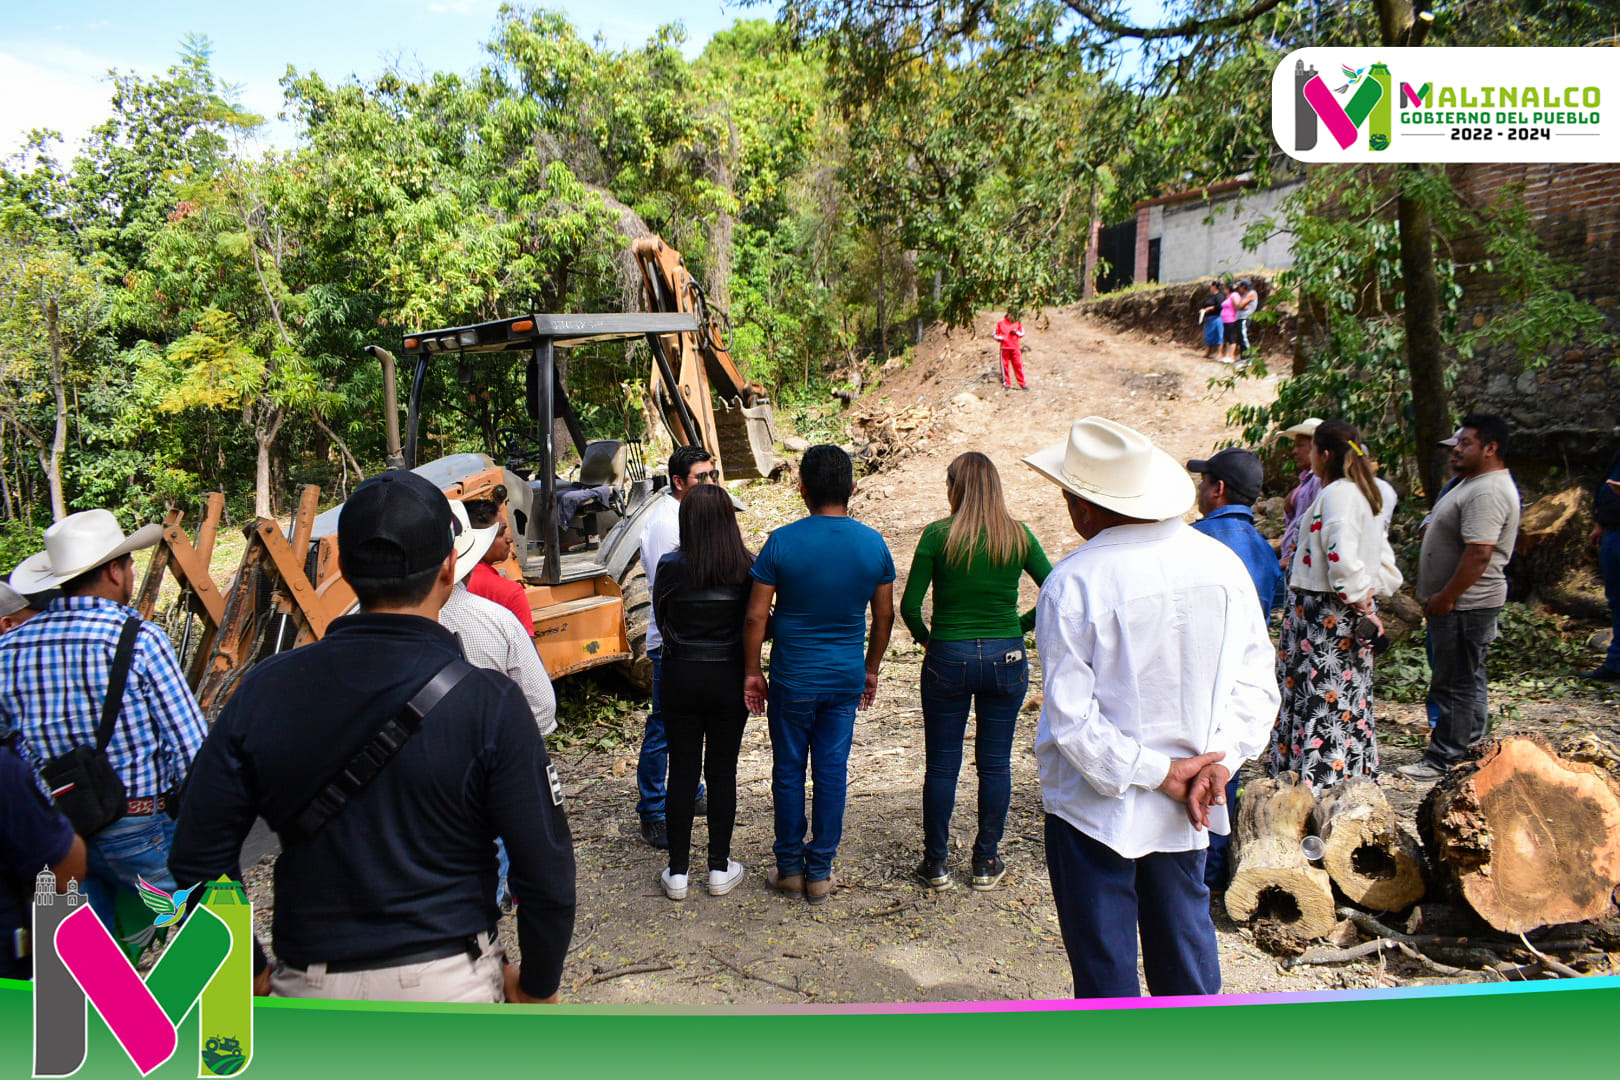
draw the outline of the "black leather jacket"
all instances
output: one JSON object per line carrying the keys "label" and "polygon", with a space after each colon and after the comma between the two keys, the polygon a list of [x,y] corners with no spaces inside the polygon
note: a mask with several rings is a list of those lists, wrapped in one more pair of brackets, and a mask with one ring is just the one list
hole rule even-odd
{"label": "black leather jacket", "polygon": [[653,601],[654,613],[663,642],[662,661],[741,662],[743,658],[743,629],[751,586],[751,581],[698,589],[691,586],[684,553],[677,551],[665,556],[658,563]]}

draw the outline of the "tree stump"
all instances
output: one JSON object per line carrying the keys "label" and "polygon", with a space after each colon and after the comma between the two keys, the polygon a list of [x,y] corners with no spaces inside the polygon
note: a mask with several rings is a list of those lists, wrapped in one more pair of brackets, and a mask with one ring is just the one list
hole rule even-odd
{"label": "tree stump", "polygon": [[1241,802],[1237,827],[1234,833],[1235,870],[1225,898],[1228,912],[1235,922],[1261,918],[1278,924],[1298,938],[1309,940],[1326,936],[1337,923],[1329,874],[1309,864],[1300,848],[1315,801],[1310,789],[1298,784],[1295,775],[1287,772],[1277,779],[1259,779],[1246,784]]}
{"label": "tree stump", "polygon": [[1419,829],[1436,873],[1491,926],[1506,933],[1519,933],[1548,925],[1586,921],[1609,915],[1620,876],[1620,783],[1599,765],[1562,758],[1542,741],[1523,736],[1482,743],[1431,790],[1419,810]]}
{"label": "tree stump", "polygon": [[1333,787],[1322,796],[1313,813],[1316,830],[1326,846],[1322,864],[1331,879],[1351,902],[1375,911],[1403,910],[1422,898],[1426,887],[1422,853],[1414,836],[1400,828],[1384,794],[1374,781],[1358,777]]}

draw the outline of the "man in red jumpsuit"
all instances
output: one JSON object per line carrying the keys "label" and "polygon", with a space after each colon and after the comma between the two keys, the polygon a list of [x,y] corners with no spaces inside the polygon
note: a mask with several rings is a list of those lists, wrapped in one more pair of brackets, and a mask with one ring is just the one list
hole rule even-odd
{"label": "man in red jumpsuit", "polygon": [[1024,376],[1021,355],[1021,340],[1025,332],[1020,322],[1014,319],[1011,313],[1007,313],[997,325],[994,334],[995,339],[1000,343],[1000,349],[1003,383],[1005,389],[1013,389],[1015,378],[1018,389],[1027,389]]}

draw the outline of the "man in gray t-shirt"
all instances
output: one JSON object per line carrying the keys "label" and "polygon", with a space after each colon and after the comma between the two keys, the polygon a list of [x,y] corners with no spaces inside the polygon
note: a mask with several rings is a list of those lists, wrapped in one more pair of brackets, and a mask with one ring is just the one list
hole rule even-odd
{"label": "man in gray t-shirt", "polygon": [[1497,618],[1508,594],[1504,569],[1516,542],[1520,516],[1520,496],[1503,458],[1508,432],[1501,418],[1480,413],[1463,419],[1450,459],[1459,479],[1438,501],[1422,540],[1417,591],[1425,611],[1431,654],[1431,698],[1437,715],[1428,750],[1419,762],[1397,769],[1400,774],[1416,780],[1435,780],[1460,759],[1469,745],[1485,736],[1488,713],[1486,659],[1489,646],[1497,634]]}

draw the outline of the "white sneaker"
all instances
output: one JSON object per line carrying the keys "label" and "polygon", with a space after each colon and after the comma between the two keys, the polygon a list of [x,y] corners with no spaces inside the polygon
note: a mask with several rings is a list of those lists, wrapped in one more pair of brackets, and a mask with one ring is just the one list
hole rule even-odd
{"label": "white sneaker", "polygon": [[725,871],[710,870],[708,876],[708,892],[714,896],[721,896],[733,890],[742,880],[746,871],[741,863],[734,859],[728,859],[728,865]]}
{"label": "white sneaker", "polygon": [[664,891],[667,897],[672,900],[682,900],[687,898],[689,879],[687,874],[672,874],[667,867],[661,872],[660,880]]}

